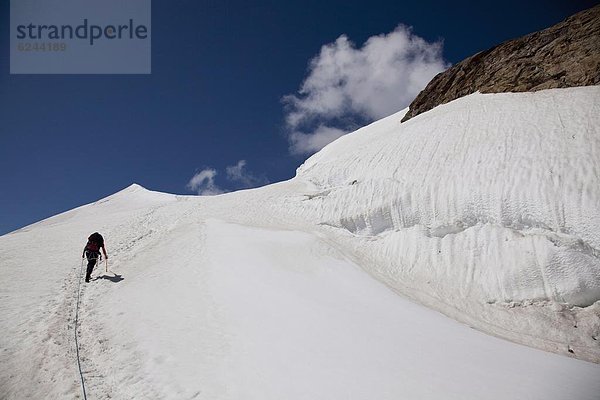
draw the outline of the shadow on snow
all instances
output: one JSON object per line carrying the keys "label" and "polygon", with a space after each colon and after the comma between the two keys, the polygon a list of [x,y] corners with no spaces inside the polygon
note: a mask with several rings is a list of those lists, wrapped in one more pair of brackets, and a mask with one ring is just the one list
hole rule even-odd
{"label": "shadow on snow", "polygon": [[113,272],[113,276],[110,276],[105,274],[98,276],[93,280],[96,280],[105,279],[115,283],[117,283],[125,279],[123,277],[122,275],[119,275]]}

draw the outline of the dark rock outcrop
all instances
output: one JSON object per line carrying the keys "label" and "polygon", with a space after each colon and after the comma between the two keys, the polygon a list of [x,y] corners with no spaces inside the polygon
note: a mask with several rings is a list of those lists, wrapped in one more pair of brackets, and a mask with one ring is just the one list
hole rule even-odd
{"label": "dark rock outcrop", "polygon": [[573,15],[562,22],[549,28],[506,42],[468,58],[436,76],[416,98],[411,104],[409,111],[403,119],[403,122],[438,105],[446,103],[477,91],[484,93],[519,92],[600,84],[600,5]]}

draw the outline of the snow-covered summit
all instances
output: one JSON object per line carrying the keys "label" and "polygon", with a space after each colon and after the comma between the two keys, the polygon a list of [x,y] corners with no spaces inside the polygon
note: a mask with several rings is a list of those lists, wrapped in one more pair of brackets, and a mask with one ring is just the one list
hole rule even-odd
{"label": "snow-covered summit", "polygon": [[153,191],[148,189],[136,183],[133,183],[127,187],[111,195],[99,200],[99,202],[105,201],[114,198],[125,197],[143,199],[141,198],[150,199],[164,199],[175,196],[167,193]]}

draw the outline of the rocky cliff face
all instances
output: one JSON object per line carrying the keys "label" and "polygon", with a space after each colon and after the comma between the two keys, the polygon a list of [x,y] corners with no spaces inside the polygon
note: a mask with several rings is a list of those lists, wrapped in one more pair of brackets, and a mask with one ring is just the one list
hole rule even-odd
{"label": "rocky cliff face", "polygon": [[549,28],[506,42],[468,58],[436,76],[410,105],[410,109],[403,119],[403,122],[437,106],[475,92],[490,93],[535,91],[544,89],[594,85],[600,84],[600,5],[574,15],[562,22]]}

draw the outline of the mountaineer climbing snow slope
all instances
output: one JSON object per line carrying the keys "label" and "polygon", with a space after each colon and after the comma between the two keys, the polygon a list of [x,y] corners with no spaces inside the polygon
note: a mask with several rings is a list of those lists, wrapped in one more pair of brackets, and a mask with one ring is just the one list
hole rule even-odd
{"label": "mountaineer climbing snow slope", "polygon": [[[82,371],[90,398],[237,399],[421,398],[426,399],[596,399],[600,389],[599,301],[600,297],[600,88],[585,87],[516,94],[474,94],[435,108],[401,124],[402,111],[339,139],[306,161],[293,179],[261,188],[211,197],[179,196],[149,191],[136,184],[109,197],[0,237],[0,329],[0,385],[3,399],[82,397],[73,337],[77,328]],[[101,231],[111,250],[111,273],[97,268],[89,285],[78,286],[81,269],[81,239],[94,230]],[[42,242],[54,249],[44,257],[30,250]],[[73,322],[77,294],[81,296],[77,327]]]}

